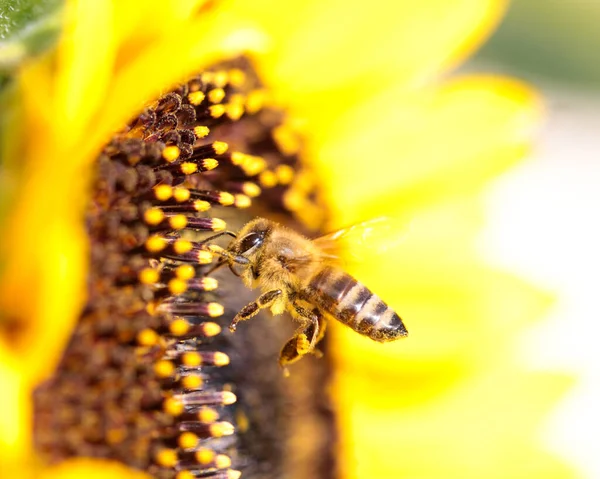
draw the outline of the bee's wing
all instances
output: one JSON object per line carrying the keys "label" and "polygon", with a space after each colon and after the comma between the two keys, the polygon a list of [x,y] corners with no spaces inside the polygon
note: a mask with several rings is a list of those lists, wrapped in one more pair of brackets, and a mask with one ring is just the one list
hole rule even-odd
{"label": "bee's wing", "polygon": [[353,261],[361,261],[368,249],[369,256],[376,255],[384,255],[404,239],[411,223],[405,223],[393,218],[383,216],[372,219],[338,230],[315,239],[314,243],[321,250],[325,261],[344,262],[348,260]]}

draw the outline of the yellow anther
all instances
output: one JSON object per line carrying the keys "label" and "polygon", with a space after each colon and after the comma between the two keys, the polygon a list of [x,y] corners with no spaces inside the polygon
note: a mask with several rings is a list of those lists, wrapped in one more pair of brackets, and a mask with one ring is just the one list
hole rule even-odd
{"label": "yellow anther", "polygon": [[249,114],[253,114],[257,112],[262,109],[266,101],[266,93],[262,90],[253,90],[247,94],[245,105],[246,109]]}
{"label": "yellow anther", "polygon": [[[204,277],[201,282],[203,289],[207,291],[212,291],[218,288],[218,280],[214,278],[210,277]],[[220,331],[220,326],[219,328],[219,333]]]}
{"label": "yellow anther", "polygon": [[171,449],[162,449],[157,453],[155,457],[155,461],[160,465],[164,467],[174,467],[177,463],[178,459],[176,451]]}
{"label": "yellow anther", "polygon": [[220,437],[234,434],[235,430],[234,426],[231,423],[223,421],[223,422],[214,423],[209,428],[211,436],[216,437]]}
{"label": "yellow anther", "polygon": [[210,264],[213,260],[213,255],[210,251],[204,250],[199,250],[197,256],[197,260],[198,264]]}
{"label": "yellow anther", "polygon": [[237,400],[237,399],[236,395],[232,392],[228,391],[224,391],[223,394],[223,404],[225,405],[229,405],[234,404]]}
{"label": "yellow anther", "polygon": [[196,451],[195,455],[196,461],[200,464],[204,465],[212,463],[214,460],[216,455],[215,452],[209,449],[205,448],[201,448]]}
{"label": "yellow anther", "polygon": [[227,104],[225,107],[226,113],[227,115],[230,119],[235,121],[241,118],[245,112],[244,106],[242,104],[238,103],[232,103],[234,102]]}
{"label": "yellow anther", "polygon": [[235,68],[237,69],[233,69],[229,70],[229,82],[232,86],[236,87],[240,87],[241,86],[245,83],[246,79],[246,75],[242,70]]}
{"label": "yellow anther", "polygon": [[235,195],[235,200],[234,204],[236,207],[241,209],[250,207],[252,203],[252,202],[251,198],[245,195],[240,194],[236,194],[238,195]]}
{"label": "yellow anther", "polygon": [[196,477],[192,472],[188,471],[180,471],[176,473],[175,479],[196,479],[197,475]]}
{"label": "yellow anther", "polygon": [[294,169],[290,165],[281,164],[275,169],[275,173],[277,177],[279,183],[283,185],[287,185],[291,183],[294,177],[295,173]]}
{"label": "yellow anther", "polygon": [[215,459],[215,465],[217,469],[225,469],[229,468],[232,464],[231,459],[227,456],[223,454],[218,454]]}
{"label": "yellow anther", "polygon": [[301,193],[292,189],[291,189],[284,193],[283,202],[287,209],[291,211],[299,211],[304,205],[305,207],[306,201],[305,196]]}
{"label": "yellow anther", "polygon": [[160,201],[165,201],[171,198],[173,192],[173,188],[171,186],[164,184],[162,184],[155,187],[154,188],[154,192],[155,198],[159,200]]}
{"label": "yellow anther", "polygon": [[[212,337],[218,335],[222,330],[221,326],[216,323],[212,322],[207,322],[203,324],[203,328],[202,328],[204,335],[208,337]],[[204,278],[207,279],[212,279],[210,278]]]}
{"label": "yellow anther", "polygon": [[225,479],[239,479],[243,476],[242,475],[241,471],[231,469],[227,471],[227,478]]}
{"label": "yellow anther", "polygon": [[178,295],[183,293],[188,290],[187,289],[187,282],[178,278],[174,278],[169,281],[168,286],[169,292],[174,295]]}
{"label": "yellow anther", "polygon": [[242,164],[249,156],[241,152],[231,152],[231,161],[234,165],[238,166]]}
{"label": "yellow anther", "polygon": [[188,280],[194,277],[195,275],[195,270],[193,266],[189,264],[185,264],[178,266],[175,271],[176,276],[180,279],[184,280]]}
{"label": "yellow anther", "polygon": [[188,188],[180,187],[175,187],[173,190],[173,195],[174,199],[178,202],[183,202],[189,200],[191,194],[189,189]]}
{"label": "yellow anther", "polygon": [[167,162],[171,163],[178,159],[180,155],[180,150],[177,146],[173,145],[164,148],[162,152],[162,156]]}
{"label": "yellow anther", "polygon": [[201,75],[201,81],[206,84],[207,83],[212,83],[214,78],[214,72],[203,72]]}
{"label": "yellow anther", "polygon": [[184,404],[180,400],[173,397],[169,397],[171,398],[166,398],[163,402],[163,411],[172,416],[178,416],[182,414],[185,410]]}
{"label": "yellow anther", "polygon": [[267,165],[266,161],[263,158],[255,156],[249,156],[242,163],[240,166],[246,175],[251,176],[257,175],[265,169]]}
{"label": "yellow anther", "polygon": [[223,70],[215,72],[212,82],[214,85],[221,88],[227,85],[229,78],[228,72],[227,72]]}
{"label": "yellow anther", "polygon": [[185,376],[181,379],[181,383],[184,388],[190,390],[196,389],[200,389],[202,387],[203,381],[201,376],[195,375],[187,375],[189,376]]}
{"label": "yellow anther", "polygon": [[158,208],[150,208],[144,212],[144,220],[146,224],[153,226],[160,224],[163,220],[165,216],[163,211]]}
{"label": "yellow anther", "polygon": [[138,275],[139,281],[143,284],[149,285],[154,284],[158,282],[160,278],[159,272],[151,268],[144,268]]}
{"label": "yellow anther", "polygon": [[228,150],[229,146],[226,142],[218,141],[216,141],[212,143],[212,145],[213,149],[217,155],[221,155],[225,153]]}
{"label": "yellow anther", "polygon": [[204,92],[200,91],[196,91],[188,94],[188,100],[191,104],[196,106],[201,104],[204,100],[205,96]]}
{"label": "yellow anther", "polygon": [[201,365],[202,363],[202,359],[200,355],[196,352],[189,351],[187,352],[186,352],[181,356],[182,364],[189,367],[196,367]]}
{"label": "yellow anther", "polygon": [[206,137],[210,133],[210,129],[208,127],[204,126],[197,126],[194,128],[194,132],[197,138],[202,138]]}
{"label": "yellow anther", "polygon": [[229,356],[224,353],[220,352],[215,352],[214,359],[214,364],[217,366],[225,366],[229,364],[230,360]]}
{"label": "yellow anther", "polygon": [[146,328],[141,331],[137,334],[137,341],[140,346],[148,347],[157,344],[159,340],[159,336],[154,330]]}
{"label": "yellow anther", "polygon": [[185,449],[192,449],[196,447],[199,443],[199,439],[197,435],[191,432],[183,432],[178,438],[178,444],[180,448]]}
{"label": "yellow anther", "polygon": [[208,93],[208,98],[210,102],[216,104],[216,103],[220,103],[225,97],[225,91],[221,88],[215,88]]}
{"label": "yellow anther", "polygon": [[189,162],[185,162],[181,164],[180,169],[182,173],[186,175],[190,175],[195,173],[198,171],[198,167],[195,163]]}
{"label": "yellow anther", "polygon": [[193,202],[194,208],[194,209],[199,212],[203,212],[209,210],[211,206],[211,205],[208,201],[202,200],[197,200]]}
{"label": "yellow anther", "polygon": [[299,152],[301,145],[298,137],[293,130],[289,127],[285,125],[280,125],[273,130],[273,137],[279,148],[285,155],[293,155]]}
{"label": "yellow anther", "polygon": [[260,187],[256,184],[252,182],[245,182],[242,186],[242,192],[246,195],[252,198],[258,197],[261,193],[262,191]]}
{"label": "yellow anther", "polygon": [[203,160],[202,161],[202,165],[204,170],[209,171],[214,169],[219,165],[218,160],[217,160],[213,158],[207,158]]}
{"label": "yellow anther", "polygon": [[184,254],[192,250],[193,249],[193,245],[190,241],[182,239],[177,239],[173,245],[173,248],[176,254]]}
{"label": "yellow anther", "polygon": [[203,423],[209,423],[207,424],[213,423],[219,419],[219,415],[217,411],[211,408],[203,408],[198,411],[197,417],[199,421]]}
{"label": "yellow anther", "polygon": [[212,230],[218,232],[218,231],[222,231],[226,229],[226,223],[224,220],[217,218],[213,218],[212,221]]}
{"label": "yellow anther", "polygon": [[145,246],[148,251],[152,253],[160,252],[165,248],[167,244],[166,240],[162,237],[154,235],[146,240]]}
{"label": "yellow anther", "polygon": [[225,112],[225,106],[221,104],[215,104],[217,105],[213,105],[208,108],[210,112],[211,117],[216,118],[220,118]]}
{"label": "yellow anther", "polygon": [[172,377],[174,374],[176,369],[174,365],[171,361],[165,360],[158,360],[154,365],[153,369],[155,373],[158,377],[165,378]]}
{"label": "yellow anther", "polygon": [[169,224],[172,229],[176,230],[180,230],[186,227],[187,225],[188,220],[186,216],[182,214],[180,214],[169,217]]}
{"label": "yellow anther", "polygon": [[271,188],[277,185],[277,178],[276,174],[272,171],[270,170],[266,170],[259,174],[259,181],[262,186],[266,188]]}
{"label": "yellow anther", "polygon": [[224,206],[229,206],[234,204],[235,200],[235,198],[231,193],[227,192],[220,192],[219,195],[218,200],[219,204],[223,205]]}
{"label": "yellow anther", "polygon": [[190,324],[185,319],[181,318],[175,318],[169,325],[169,332],[176,336],[181,336],[187,333],[190,329]]}

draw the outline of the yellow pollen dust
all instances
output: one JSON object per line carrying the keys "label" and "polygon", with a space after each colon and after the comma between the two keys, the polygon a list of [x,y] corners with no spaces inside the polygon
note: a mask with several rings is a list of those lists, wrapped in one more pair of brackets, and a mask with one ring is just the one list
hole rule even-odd
{"label": "yellow pollen dust", "polygon": [[161,378],[168,378],[173,376],[175,372],[175,365],[171,361],[165,360],[158,360],[154,365],[153,369],[156,375]]}
{"label": "yellow pollen dust", "polygon": [[199,105],[204,101],[205,97],[205,96],[204,92],[200,91],[196,91],[188,94],[188,100],[191,104],[195,106]]}
{"label": "yellow pollen dust", "polygon": [[228,71],[229,77],[229,82],[232,86],[236,87],[240,87],[241,86],[245,83],[246,79],[246,75],[242,70],[235,68],[237,69],[232,69]]}
{"label": "yellow pollen dust", "polygon": [[217,469],[225,469],[230,467],[232,463],[231,459],[227,456],[222,454],[218,454],[215,459],[215,465]]}
{"label": "yellow pollen dust", "polygon": [[203,408],[198,411],[197,417],[200,422],[207,424],[213,423],[219,419],[219,413],[215,409],[209,408]]}
{"label": "yellow pollen dust", "polygon": [[210,102],[216,104],[216,103],[220,103],[225,97],[225,91],[221,88],[216,88],[208,92],[208,98]]}
{"label": "yellow pollen dust", "polygon": [[235,394],[229,391],[224,391],[223,394],[223,404],[225,405],[229,405],[234,404],[237,400],[237,398]]}
{"label": "yellow pollen dust", "polygon": [[225,153],[228,150],[229,146],[226,142],[218,141],[216,141],[212,143],[212,145],[213,149],[217,155],[221,155]]}
{"label": "yellow pollen dust", "polygon": [[259,196],[262,192],[262,190],[259,185],[256,184],[252,182],[245,182],[242,186],[242,190],[244,194],[251,198],[254,198]]}
{"label": "yellow pollen dust", "polygon": [[154,194],[156,199],[160,201],[166,201],[171,198],[171,197],[173,193],[173,189],[170,185],[162,184],[155,187],[154,188]]}
{"label": "yellow pollen dust", "polygon": [[162,222],[165,216],[163,211],[158,208],[150,208],[144,212],[144,219],[145,223],[152,226],[156,226]]}
{"label": "yellow pollen dust", "polygon": [[178,186],[173,189],[173,195],[174,199],[178,202],[183,202],[189,200],[191,195],[190,191],[188,188],[180,187]]}
{"label": "yellow pollen dust", "polygon": [[203,381],[202,377],[197,375],[187,375],[189,376],[184,376],[181,381],[182,385],[185,389],[192,390],[199,389],[202,387]]}
{"label": "yellow pollen dust", "polygon": [[224,422],[215,423],[211,425],[209,429],[211,436],[216,437],[221,437],[230,435],[234,434],[235,430],[234,426],[231,423],[223,421]]}
{"label": "yellow pollen dust", "polygon": [[221,219],[217,218],[213,218],[212,221],[212,230],[217,232],[225,230],[227,225],[225,221]]}
{"label": "yellow pollen dust", "polygon": [[138,278],[141,283],[149,285],[157,283],[160,278],[159,272],[151,268],[145,268],[139,273]]}
{"label": "yellow pollen dust", "polygon": [[164,467],[174,467],[177,463],[178,459],[176,451],[171,449],[162,449],[156,454],[155,461],[160,465]]}
{"label": "yellow pollen dust", "polygon": [[174,278],[169,281],[168,286],[169,292],[174,295],[178,295],[183,293],[188,290],[187,289],[187,282],[178,278]]}
{"label": "yellow pollen dust", "polygon": [[202,363],[202,359],[200,355],[198,353],[189,351],[190,352],[186,352],[181,356],[182,364],[189,367],[196,367],[201,365]]}
{"label": "yellow pollen dust", "polygon": [[196,447],[199,443],[199,439],[197,435],[191,432],[183,432],[178,438],[178,444],[180,448],[185,449],[192,449]]}
{"label": "yellow pollen dust", "polygon": [[185,406],[180,400],[173,397],[169,397],[171,398],[166,398],[163,402],[163,411],[168,414],[172,416],[178,416],[182,414],[185,410]]}
{"label": "yellow pollen dust", "polygon": [[[218,288],[218,280],[214,278],[210,277],[204,277],[201,282],[202,288],[206,291],[212,291]],[[220,333],[220,328],[219,331]]]}
{"label": "yellow pollen dust", "polygon": [[190,241],[182,239],[177,239],[174,244],[173,247],[175,253],[180,254],[178,255],[184,254],[192,250],[193,246],[193,245]]}
{"label": "yellow pollen dust", "polygon": [[178,159],[180,155],[180,150],[177,146],[173,145],[164,148],[162,152],[162,156],[167,162],[171,163]]}
{"label": "yellow pollen dust", "polygon": [[209,464],[213,462],[215,458],[215,452],[209,449],[203,448],[201,448],[196,451],[195,455],[196,461],[200,464],[205,465]]}
{"label": "yellow pollen dust", "polygon": [[218,160],[217,160],[213,158],[205,158],[207,159],[202,160],[202,165],[204,169],[204,170],[209,171],[214,169],[219,165]]}
{"label": "yellow pollen dust", "polygon": [[195,200],[193,204],[195,210],[199,212],[204,212],[210,209],[212,205],[208,202],[204,200]]}
{"label": "yellow pollen dust", "polygon": [[218,198],[218,202],[223,206],[229,206],[234,204],[235,200],[234,196],[231,193],[227,192],[220,192]]}
{"label": "yellow pollen dust", "polygon": [[291,183],[294,177],[295,173],[294,169],[290,165],[281,164],[283,165],[278,165],[276,169],[275,168],[275,173],[277,177],[279,183],[283,185],[287,185]]}
{"label": "yellow pollen dust", "polygon": [[213,256],[211,252],[206,250],[199,250],[197,254],[197,260],[198,264],[210,264],[213,260]]}
{"label": "yellow pollen dust", "polygon": [[237,194],[236,196],[235,194],[235,200],[234,205],[238,208],[242,209],[250,207],[252,205],[252,201],[250,197],[241,194]]}
{"label": "yellow pollen dust", "polygon": [[195,270],[193,266],[189,264],[185,264],[178,266],[175,271],[176,276],[180,279],[184,280],[188,280],[193,278],[195,275]]}
{"label": "yellow pollen dust", "polygon": [[187,333],[190,329],[190,324],[185,319],[181,318],[175,318],[169,325],[169,329],[170,333],[176,336],[181,336]]}
{"label": "yellow pollen dust", "polygon": [[269,170],[264,170],[259,176],[259,181],[262,186],[266,188],[271,188],[277,185],[277,177],[275,173],[273,171]]}
{"label": "yellow pollen dust", "polygon": [[225,112],[225,106],[221,104],[216,104],[218,105],[213,105],[208,108],[210,112],[211,117],[216,118],[220,118]]}
{"label": "yellow pollen dust", "polygon": [[224,353],[217,351],[214,355],[214,364],[217,366],[225,366],[229,364],[230,363],[230,359],[228,355]]}
{"label": "yellow pollen dust", "polygon": [[154,235],[146,240],[145,246],[148,251],[154,253],[162,251],[167,245],[166,240],[162,237]]}
{"label": "yellow pollen dust", "polygon": [[157,344],[159,340],[159,336],[154,330],[146,328],[141,331],[137,334],[137,341],[140,346],[148,347]]}
{"label": "yellow pollen dust", "polygon": [[206,137],[210,133],[210,129],[208,127],[204,126],[197,126],[194,128],[194,132],[197,138],[202,138]]}
{"label": "yellow pollen dust", "polygon": [[181,164],[180,169],[181,172],[186,175],[190,175],[195,173],[198,171],[198,167],[195,163],[189,162],[185,162]]}
{"label": "yellow pollen dust", "polygon": [[180,214],[169,217],[169,224],[172,229],[176,230],[180,230],[186,227],[187,226],[187,222],[188,220],[186,216],[182,214]]}

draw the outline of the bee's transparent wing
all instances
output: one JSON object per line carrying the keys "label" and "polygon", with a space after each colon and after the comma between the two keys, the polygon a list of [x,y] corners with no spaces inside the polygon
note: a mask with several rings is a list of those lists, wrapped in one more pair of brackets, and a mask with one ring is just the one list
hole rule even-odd
{"label": "bee's transparent wing", "polygon": [[343,263],[352,262],[362,262],[366,256],[372,257],[386,254],[404,240],[410,229],[410,223],[396,218],[381,216],[338,230],[315,239],[314,242],[322,252],[325,260]]}

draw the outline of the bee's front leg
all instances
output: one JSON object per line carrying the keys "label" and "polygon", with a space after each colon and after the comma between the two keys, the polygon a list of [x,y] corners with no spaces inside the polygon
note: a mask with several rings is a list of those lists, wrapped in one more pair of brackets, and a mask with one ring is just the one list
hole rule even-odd
{"label": "bee's front leg", "polygon": [[231,332],[235,332],[238,322],[250,319],[256,315],[262,309],[270,307],[280,297],[283,291],[278,289],[266,292],[259,296],[259,298],[254,302],[250,303],[242,308],[234,318],[229,327]]}

